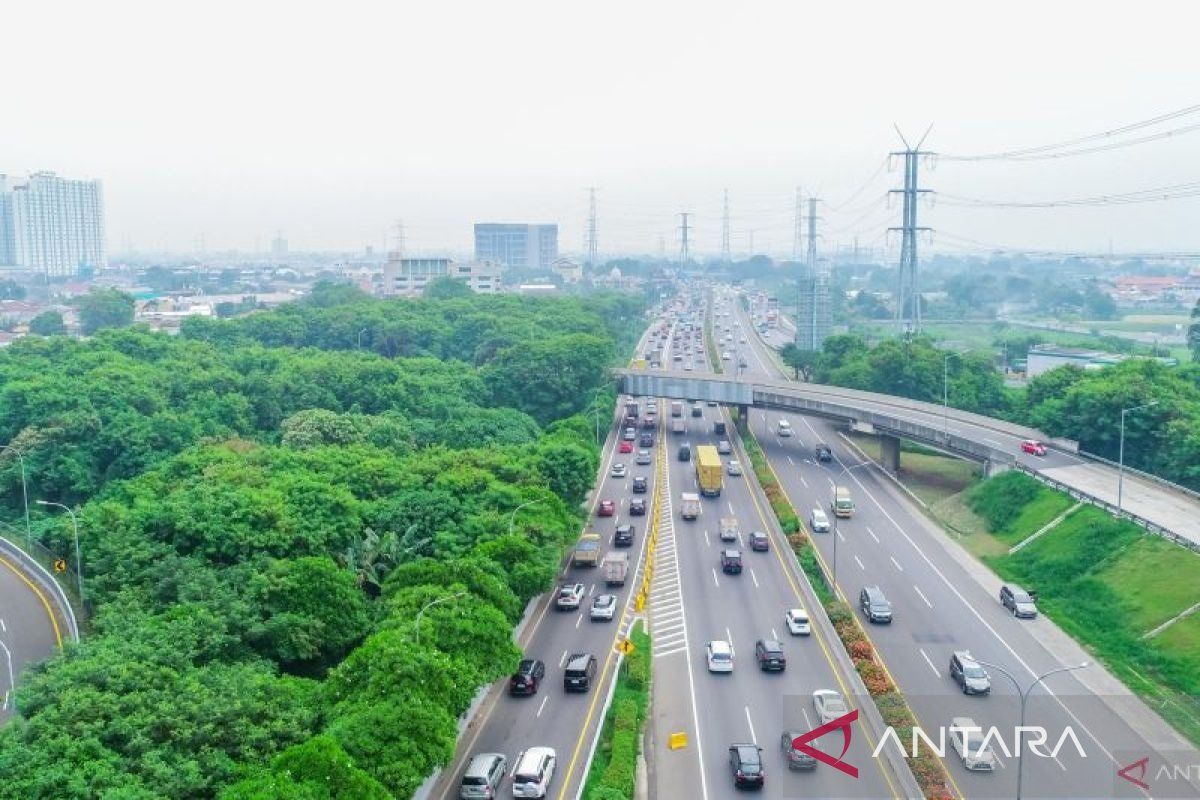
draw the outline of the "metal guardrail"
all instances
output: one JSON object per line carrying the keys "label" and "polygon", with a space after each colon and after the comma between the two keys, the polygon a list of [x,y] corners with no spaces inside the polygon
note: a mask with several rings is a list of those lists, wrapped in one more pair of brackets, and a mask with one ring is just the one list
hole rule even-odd
{"label": "metal guardrail", "polygon": [[1078,501],[1099,507],[1117,518],[1125,519],[1157,535],[1200,554],[1200,543],[1180,535],[1161,525],[1125,509],[1119,509],[1109,502],[1070,486],[1040,473],[1023,463],[1018,461],[1013,464],[1015,468],[1047,486],[1064,493]]}
{"label": "metal guardrail", "polygon": [[71,641],[79,642],[79,630],[74,610],[63,587],[55,579],[40,563],[14,542],[0,535],[0,552],[8,556],[24,568],[26,575],[47,593],[57,607],[59,618],[64,624]]}
{"label": "metal guardrail", "polygon": [[[1139,477],[1175,490],[1194,498],[1200,500],[1200,492],[1173,482],[1161,477],[1124,465],[1123,470]],[[1078,449],[1077,455],[1091,460],[1098,461],[1118,469],[1122,468],[1120,464],[1098,455]]]}

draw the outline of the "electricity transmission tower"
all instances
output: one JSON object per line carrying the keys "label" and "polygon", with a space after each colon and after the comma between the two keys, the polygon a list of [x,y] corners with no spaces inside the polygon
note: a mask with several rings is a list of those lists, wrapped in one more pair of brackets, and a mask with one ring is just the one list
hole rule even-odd
{"label": "electricity transmission tower", "polygon": [[587,266],[592,267],[596,266],[598,249],[597,232],[596,187],[589,187],[589,212],[587,228]]}
{"label": "electricity transmission tower", "polygon": [[799,262],[802,245],[802,197],[801,190],[798,186],[795,191],[794,233],[792,259]]}
{"label": "electricity transmission tower", "polygon": [[689,239],[689,233],[691,229],[689,222],[690,212],[682,212],[678,215],[681,217],[681,224],[678,229],[681,231],[680,250],[680,265],[681,269],[685,268],[690,260]]}
{"label": "electricity transmission tower", "polygon": [[815,212],[819,198],[809,197],[807,203],[807,250],[805,263],[801,266],[797,282],[796,346],[802,350],[819,351],[831,332],[832,318],[830,277],[824,264],[820,263],[817,256],[817,222],[819,218]]}
{"label": "electricity transmission tower", "polygon": [[917,208],[920,195],[931,192],[918,186],[918,168],[921,156],[928,156],[933,154],[920,149],[929,130],[913,148],[900,133],[901,139],[905,146],[905,150],[892,152],[891,156],[904,156],[904,189],[889,190],[889,194],[903,194],[902,226],[892,227],[888,231],[902,231],[902,242],[895,315],[895,322],[899,330],[916,334],[921,330],[921,303],[917,239],[918,233],[930,231],[929,227],[919,227],[917,223]]}
{"label": "electricity transmission tower", "polygon": [[725,189],[723,195],[722,239],[721,242],[721,259],[723,264],[727,266],[731,264],[730,223],[729,192]]}

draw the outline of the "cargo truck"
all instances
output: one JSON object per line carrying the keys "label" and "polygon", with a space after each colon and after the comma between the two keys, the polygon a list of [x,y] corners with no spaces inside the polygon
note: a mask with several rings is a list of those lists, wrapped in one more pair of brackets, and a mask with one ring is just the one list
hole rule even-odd
{"label": "cargo truck", "polygon": [[606,586],[621,586],[625,583],[629,567],[628,553],[623,552],[610,552],[604,556],[601,565],[601,570]]}
{"label": "cargo truck", "polygon": [[833,510],[836,516],[840,518],[849,518],[854,514],[855,506],[848,488],[843,486],[838,486],[835,490],[835,499],[833,505]]}
{"label": "cargo truck", "polygon": [[577,543],[572,554],[572,565],[577,567],[584,566],[596,567],[600,561],[601,542],[600,535],[590,531],[583,535]]}
{"label": "cargo truck", "polygon": [[628,401],[625,403],[624,418],[625,425],[636,425],[640,414],[640,409],[638,401]]}
{"label": "cargo truck", "polygon": [[677,435],[686,433],[686,422],[682,419],[676,419],[672,421],[672,427],[671,429],[673,434]]}
{"label": "cargo truck", "polygon": [[676,400],[671,402],[671,416],[675,418],[683,417],[683,402]]}
{"label": "cargo truck", "polygon": [[723,470],[722,463],[716,447],[709,445],[701,445],[696,448],[696,473],[701,495],[709,497],[715,497],[720,496],[722,490]]}
{"label": "cargo truck", "polygon": [[721,541],[729,542],[738,540],[739,528],[737,518],[728,517],[726,518],[721,518],[719,522],[719,537]]}
{"label": "cargo truck", "polygon": [[693,520],[697,519],[701,512],[700,497],[694,493],[682,493],[680,509],[681,517],[685,520]]}

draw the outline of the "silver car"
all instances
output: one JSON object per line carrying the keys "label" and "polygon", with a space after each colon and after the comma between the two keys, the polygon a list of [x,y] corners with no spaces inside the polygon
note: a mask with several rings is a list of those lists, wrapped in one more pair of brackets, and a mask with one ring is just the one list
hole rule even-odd
{"label": "silver car", "polygon": [[824,510],[817,508],[813,508],[810,514],[810,527],[813,532],[830,532],[830,524],[829,519]]}

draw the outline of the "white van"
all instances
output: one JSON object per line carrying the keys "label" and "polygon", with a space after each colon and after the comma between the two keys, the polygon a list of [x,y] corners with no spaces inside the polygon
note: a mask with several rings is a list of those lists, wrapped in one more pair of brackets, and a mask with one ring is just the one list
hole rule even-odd
{"label": "white van", "polygon": [[778,436],[783,437],[788,437],[792,436],[792,431],[789,420],[781,419],[778,421],[777,432]]}
{"label": "white van", "polygon": [[546,798],[556,765],[556,753],[552,748],[539,746],[530,748],[519,755],[513,773],[512,789],[514,798]]}

